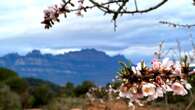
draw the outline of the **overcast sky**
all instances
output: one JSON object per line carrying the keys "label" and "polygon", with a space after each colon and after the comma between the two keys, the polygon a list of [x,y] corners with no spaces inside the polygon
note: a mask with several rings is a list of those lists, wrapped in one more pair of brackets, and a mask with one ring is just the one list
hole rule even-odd
{"label": "overcast sky", "polygon": [[[34,49],[39,49],[45,53],[54,53],[54,54],[77,50],[84,48],[94,48],[99,50],[104,51],[110,55],[122,54],[136,62],[141,59],[148,58],[152,55],[157,48],[160,41],[165,40],[165,48],[174,48],[176,45],[176,39],[180,40],[183,48],[188,52],[191,48],[189,38],[189,30],[181,29],[177,29],[169,27],[159,24],[158,22],[163,20],[168,21],[179,23],[188,24],[195,23],[195,7],[191,5],[192,0],[171,0],[163,6],[156,10],[149,13],[143,14],[127,15],[122,17],[118,19],[118,25],[117,30],[118,31],[114,32],[113,27],[110,16],[105,16],[100,12],[96,10],[89,11],[84,17],[77,17],[74,13],[70,15],[68,19],[61,19],[61,23],[56,24],[53,28],[49,30],[45,30],[43,25],[39,23],[43,20],[43,10],[52,5],[56,3],[60,3],[62,0],[2,0],[0,4],[0,56],[12,52],[17,52],[21,54],[24,54]],[[158,0],[150,0],[153,1],[160,1]],[[195,37],[192,38],[195,40]]]}

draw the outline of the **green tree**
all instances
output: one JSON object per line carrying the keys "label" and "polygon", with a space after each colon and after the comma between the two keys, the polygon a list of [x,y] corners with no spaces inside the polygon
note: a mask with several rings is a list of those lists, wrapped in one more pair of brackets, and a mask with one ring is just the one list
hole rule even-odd
{"label": "green tree", "polygon": [[16,92],[20,97],[21,102],[23,107],[26,107],[24,106],[28,104],[26,104],[29,97],[28,85],[26,81],[24,79],[17,77],[14,78],[12,78],[6,81],[5,84],[9,86],[11,90],[12,91]]}
{"label": "green tree", "polygon": [[75,89],[74,84],[70,82],[69,83],[68,81],[63,89],[63,94],[67,97],[74,97],[75,95],[74,91]]}
{"label": "green tree", "polygon": [[32,106],[39,107],[40,107],[40,106],[48,104],[49,101],[52,100],[55,95],[54,93],[48,85],[39,85],[39,86],[35,88],[32,94],[34,97],[34,105]]}
{"label": "green tree", "polygon": [[13,71],[5,68],[0,68],[0,82],[4,82],[10,79],[18,77],[16,72]]}
{"label": "green tree", "polygon": [[17,77],[13,78],[11,78],[5,82],[10,88],[13,92],[14,91],[19,94],[22,94],[28,91],[28,85],[26,81],[21,78]]}
{"label": "green tree", "polygon": [[83,96],[88,92],[90,88],[95,87],[95,84],[93,82],[89,81],[85,81],[80,85],[78,85],[75,89],[75,95],[78,97]]}
{"label": "green tree", "polygon": [[4,68],[0,68],[0,83],[2,83],[6,85],[10,88],[10,90],[16,93],[20,96],[20,98],[22,105],[25,105],[26,101],[27,99],[28,101],[28,94],[29,96],[28,89],[28,85],[26,81],[18,76],[17,77],[17,73],[11,70]]}

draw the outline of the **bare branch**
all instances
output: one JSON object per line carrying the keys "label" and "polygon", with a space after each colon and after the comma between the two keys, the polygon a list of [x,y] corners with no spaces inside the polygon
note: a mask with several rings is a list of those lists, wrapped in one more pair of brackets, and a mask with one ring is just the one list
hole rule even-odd
{"label": "bare branch", "polygon": [[[69,1],[63,0],[63,4],[60,6],[54,5],[56,6],[51,7],[43,12],[45,13],[44,20],[40,23],[44,24],[46,29],[48,29],[52,27],[56,21],[58,22],[60,21],[59,16],[62,14],[64,14],[65,17],[67,17],[67,14],[73,12],[77,12],[76,14],[79,16],[83,16],[82,11],[87,12],[88,9],[97,8],[99,9],[106,14],[110,14],[113,15],[112,20],[115,21],[115,24],[116,24],[116,18],[117,20],[119,13],[120,15],[127,14],[144,13],[146,13],[150,11],[154,10],[160,7],[165,4],[168,0],[163,0],[159,3],[154,6],[144,9],[138,9],[138,5],[136,0],[134,1],[136,9],[134,10],[130,10],[126,7],[129,2],[130,4],[129,0],[110,0],[106,2],[102,3],[99,3],[93,0],[89,0],[89,2],[93,5],[90,5],[84,6],[84,2],[87,0],[78,0],[78,2],[79,6],[77,7],[76,8],[74,3],[72,3],[72,0],[67,0]],[[117,5],[118,7],[114,9],[113,9],[109,7],[113,5]]]}
{"label": "bare branch", "polygon": [[158,22],[161,24],[165,24],[169,26],[175,27],[186,28],[191,29],[189,28],[195,27],[195,24],[179,24],[166,21],[162,21]]}

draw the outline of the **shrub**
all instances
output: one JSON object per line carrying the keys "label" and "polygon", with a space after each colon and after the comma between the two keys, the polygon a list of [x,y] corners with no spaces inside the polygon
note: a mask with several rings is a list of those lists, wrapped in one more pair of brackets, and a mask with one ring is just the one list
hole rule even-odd
{"label": "shrub", "polygon": [[0,110],[22,110],[22,109],[19,96],[15,93],[11,91],[10,90],[8,86],[4,85],[1,84],[0,87]]}
{"label": "shrub", "polygon": [[54,93],[49,86],[45,85],[41,85],[37,87],[36,87],[33,92],[32,94],[34,97],[34,105],[32,106],[39,107],[40,107],[40,106],[48,104],[48,102],[52,100],[52,98],[56,95]]}
{"label": "shrub", "polygon": [[86,94],[89,90],[90,89],[93,87],[95,87],[95,84],[93,82],[89,81],[85,81],[80,85],[78,85],[75,89],[75,95],[78,97],[86,95]]}
{"label": "shrub", "polygon": [[11,70],[4,68],[0,68],[0,82],[4,82],[12,78],[13,78],[17,77],[17,73]]}
{"label": "shrub", "polygon": [[63,97],[59,97],[55,99],[48,104],[44,109],[45,110],[71,110],[73,108],[83,108],[85,106],[86,102],[86,100],[81,98],[69,98]]}
{"label": "shrub", "polygon": [[74,93],[75,88],[73,83],[69,82],[67,83],[66,83],[65,87],[63,89],[63,94],[67,97],[75,97],[75,91]]}

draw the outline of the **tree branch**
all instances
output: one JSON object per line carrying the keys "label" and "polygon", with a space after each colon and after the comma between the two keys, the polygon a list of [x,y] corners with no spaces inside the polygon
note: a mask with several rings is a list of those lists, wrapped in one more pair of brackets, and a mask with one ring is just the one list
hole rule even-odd
{"label": "tree branch", "polygon": [[195,27],[195,24],[182,24],[174,23],[165,21],[161,21],[158,23],[163,24],[164,24],[174,27],[186,28],[190,28]]}
{"label": "tree branch", "polygon": [[[127,14],[144,13],[146,13],[150,11],[154,10],[160,7],[165,4],[168,0],[163,0],[159,3],[154,6],[144,9],[138,9],[137,3],[136,0],[135,0],[134,4],[135,2],[136,9],[134,10],[130,10],[127,8],[125,8],[128,3],[130,3],[129,0],[110,0],[104,3],[99,3],[93,0],[89,0],[89,2],[93,5],[84,6],[84,1],[87,1],[85,0],[78,0],[79,5],[80,6],[75,8],[75,4],[72,3],[72,0],[67,0],[69,1],[63,0],[63,4],[60,6],[55,5],[54,7],[50,7],[47,11],[46,9],[45,12],[44,20],[40,23],[44,24],[46,29],[48,29],[54,25],[55,21],[59,22],[59,15],[64,14],[65,17],[67,17],[67,14],[71,12],[77,12],[77,15],[82,16],[82,11],[87,12],[88,9],[97,8],[99,9],[106,14],[111,14],[113,15],[112,20],[115,21],[118,17],[119,13],[120,15]],[[116,5],[117,3],[118,7],[114,9],[110,8],[110,6],[115,5]]]}

